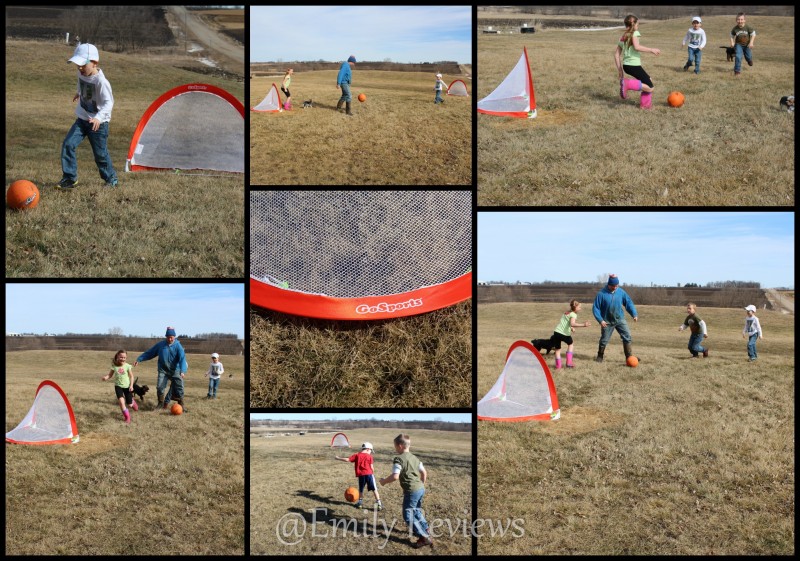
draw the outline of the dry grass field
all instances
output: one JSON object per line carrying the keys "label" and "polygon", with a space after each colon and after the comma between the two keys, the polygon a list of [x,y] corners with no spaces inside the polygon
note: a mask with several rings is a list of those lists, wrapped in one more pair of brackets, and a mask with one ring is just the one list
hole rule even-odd
{"label": "dry grass field", "polygon": [[[481,554],[598,555],[794,555],[794,423],[794,316],[760,310],[764,339],[758,343],[759,360],[748,363],[743,330],[745,311],[740,309],[706,308],[697,310],[708,324],[710,357],[692,359],[687,349],[688,333],[676,330],[686,316],[684,307],[639,306],[639,323],[630,322],[634,352],[642,361],[636,369],[623,366],[624,355],[618,335],[613,336],[602,365],[594,362],[600,330],[592,319],[592,327],[575,331],[575,369],[553,370],[553,355],[544,357],[551,366],[561,408],[561,420],[547,423],[478,423],[478,517],[524,519],[524,536],[483,534],[478,547]],[[478,312],[478,398],[482,397],[499,376],[511,342],[550,335],[563,304],[480,304]],[[583,311],[577,320],[591,319],[590,311]]]}
{"label": "dry grass field", "polygon": [[133,371],[150,389],[139,412],[133,412],[130,426],[123,422],[111,382],[99,380],[108,371],[113,351],[25,351],[6,353],[5,424],[7,432],[17,426],[29,410],[39,383],[44,379],[54,380],[66,393],[75,413],[80,439],[77,444],[48,446],[5,445],[5,555],[154,555],[245,555],[244,471],[244,365],[242,356],[222,356],[226,371],[234,376],[221,379],[216,400],[204,400],[209,382],[203,376],[208,360],[207,355],[188,355],[191,369],[185,380],[185,401],[188,411],[179,417],[151,409],[155,404],[156,369],[154,361],[142,363]]}
{"label": "dry grass field", "polygon": [[[703,25],[708,37],[699,75],[682,71],[688,51],[680,44],[690,24],[688,18],[660,21],[640,20],[641,44],[662,50],[660,56],[642,53],[642,64],[655,83],[652,112],[638,110],[639,93],[631,93],[628,100],[621,100],[613,55],[621,30],[574,32],[545,26],[534,34],[478,35],[478,79],[475,99],[481,99],[494,90],[512,69],[527,46],[539,116],[531,120],[479,115],[477,125],[478,159],[478,205],[592,206],[597,205],[629,206],[722,205],[793,206],[795,201],[794,116],[779,109],[779,98],[794,93],[794,17],[751,16],[747,21],[757,30],[753,68],[745,65],[741,77],[736,79],[721,47],[726,45],[736,17],[718,16],[704,18]],[[673,89],[685,93],[686,103],[680,110],[667,107],[666,97]]]}
{"label": "dry grass field", "polygon": [[109,152],[119,177],[119,188],[106,190],[97,170],[87,139],[78,148],[79,187],[73,192],[60,192],[53,187],[62,177],[60,158],[61,142],[75,119],[72,100],[76,82],[75,66],[66,64],[73,48],[55,43],[6,40],[6,187],[16,179],[27,179],[38,185],[41,201],[37,208],[22,213],[6,209],[6,277],[172,277],[241,278],[244,273],[244,176],[212,177],[165,173],[124,173],[125,163],[131,138],[142,114],[155,99],[170,88],[192,82],[212,83],[244,100],[243,84],[177,69],[164,62],[161,55],[149,61],[149,55],[132,55],[101,52],[100,66],[112,85],[115,101],[109,131]]}
{"label": "dry grass field", "polygon": [[322,407],[362,408],[375,407],[470,408],[472,391],[472,301],[467,301],[451,307],[421,315],[382,321],[353,322],[318,320],[288,315],[252,307],[250,314],[250,406],[267,408]]}
{"label": "dry grass field", "polygon": [[[336,461],[335,456],[348,457],[359,449],[330,449],[332,433],[284,436],[278,431],[263,431],[278,433],[272,438],[250,435],[250,554],[255,555],[407,555],[416,553],[402,517],[402,489],[397,482],[378,489],[384,508],[381,512],[373,510],[374,494],[368,491],[363,505],[371,510],[358,510],[344,499],[344,489],[357,484],[353,464]],[[374,467],[376,481],[391,474],[392,459],[395,454],[392,441],[399,432],[408,432],[411,438],[411,452],[418,456],[428,472],[423,508],[433,536],[436,555],[470,555],[472,538],[464,527],[472,522],[472,433],[423,430],[405,431],[380,428],[346,431],[351,444],[369,441],[375,446]],[[431,554],[426,547],[420,553]]]}
{"label": "dry grass field", "polygon": [[[250,184],[273,186],[298,185],[470,185],[472,181],[472,97],[445,96],[444,105],[434,105],[434,75],[410,72],[376,71],[360,71],[357,64],[353,70],[352,105],[353,117],[335,111],[341,92],[336,86],[337,71],[295,72],[291,86],[293,110],[280,113],[250,113]],[[270,77],[257,77],[250,81],[250,107],[259,105],[274,82],[280,87],[283,75]],[[315,107],[303,110],[302,102],[311,99]],[[363,92],[368,98],[362,104],[355,98]],[[446,83],[461,76],[443,76]],[[465,79],[471,95],[472,83]]]}

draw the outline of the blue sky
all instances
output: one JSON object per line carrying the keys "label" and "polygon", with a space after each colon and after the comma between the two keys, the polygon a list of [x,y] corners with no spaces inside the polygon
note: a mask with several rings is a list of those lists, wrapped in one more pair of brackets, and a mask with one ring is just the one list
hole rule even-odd
{"label": "blue sky", "polygon": [[251,420],[267,419],[272,420],[344,420],[373,419],[396,421],[420,421],[440,419],[447,422],[471,422],[471,413],[440,413],[434,412],[412,413],[388,413],[384,412],[370,413],[358,413],[346,412],[342,413],[327,412],[323,413],[250,413]]}
{"label": "blue sky", "polygon": [[193,336],[199,333],[234,333],[240,338],[244,338],[245,316],[244,287],[243,283],[221,284],[71,284],[59,283],[35,284],[6,282],[6,332],[49,334],[80,333],[108,333],[110,328],[119,327],[126,336],[163,337],[167,326],[173,326],[179,334]]}
{"label": "blue sky", "polygon": [[251,6],[250,11],[250,62],[293,61],[342,61],[352,54],[360,61],[383,61],[388,58],[393,62],[410,63],[445,61],[455,61],[462,64],[472,64],[472,6],[441,7],[430,6]]}
{"label": "blue sky", "polygon": [[622,282],[648,286],[652,283],[669,286],[690,283],[704,285],[709,282],[731,280],[760,282],[762,287],[794,287],[794,215],[788,212],[478,212],[478,280],[485,282],[493,280],[533,282],[550,281],[596,282],[599,274],[616,273]]}

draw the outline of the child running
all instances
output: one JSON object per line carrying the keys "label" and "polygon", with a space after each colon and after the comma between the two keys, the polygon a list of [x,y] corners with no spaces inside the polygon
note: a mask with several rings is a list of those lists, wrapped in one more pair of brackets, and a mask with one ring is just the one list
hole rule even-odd
{"label": "child running", "polygon": [[119,403],[125,423],[130,425],[131,419],[128,407],[132,408],[134,411],[138,411],[138,406],[133,398],[133,378],[131,374],[132,366],[126,362],[127,358],[127,354],[125,350],[119,350],[115,355],[113,360],[112,367],[107,375],[102,377],[101,380],[105,381],[113,377],[115,393]]}
{"label": "child running", "polygon": [[679,329],[680,332],[689,327],[691,334],[688,344],[688,348],[691,353],[693,358],[698,358],[701,352],[704,358],[708,356],[709,350],[700,344],[707,336],[707,327],[705,321],[700,318],[696,313],[696,305],[691,302],[687,304],[687,311],[688,315]]}
{"label": "child running", "polygon": [[[651,53],[657,56],[661,54],[658,48],[649,48],[640,44],[639,39],[641,35],[638,29],[638,18],[634,15],[627,15],[624,20],[626,30],[620,39],[615,51],[615,62],[618,72],[620,87],[620,96],[626,100],[628,90],[642,91],[640,105],[641,109],[652,109],[652,93],[654,89],[654,85],[650,77],[642,67],[640,53],[645,52]],[[633,77],[633,79],[624,79],[624,72]]]}
{"label": "child running", "polygon": [[416,549],[428,546],[433,548],[434,544],[430,536],[429,527],[422,510],[422,499],[425,492],[425,484],[427,480],[427,473],[421,461],[410,452],[410,437],[406,434],[400,434],[394,440],[394,446],[397,453],[393,461],[392,474],[378,481],[382,486],[399,480],[403,491],[403,518],[413,535],[419,536],[418,541],[411,545]]}
{"label": "child running", "polygon": [[376,507],[379,511],[383,509],[379,494],[375,483],[373,467],[373,449],[372,444],[368,442],[364,442],[361,447],[361,452],[352,455],[348,458],[336,456],[337,460],[354,463],[355,470],[355,474],[358,479],[358,483],[359,497],[355,507],[362,508],[363,491],[366,486],[368,491],[373,491],[376,502]]}
{"label": "child running", "polygon": [[574,299],[570,303],[570,310],[564,312],[558,325],[556,327],[552,339],[555,343],[555,369],[562,369],[561,352],[561,342],[567,343],[566,361],[566,365],[569,369],[574,367],[573,356],[574,343],[571,335],[577,327],[589,327],[590,323],[588,320],[582,324],[576,323],[577,314],[581,309],[581,303]]}
{"label": "child running", "polygon": [[688,58],[683,68],[686,72],[691,65],[695,66],[694,74],[699,74],[702,55],[702,50],[706,44],[706,36],[705,32],[701,27],[702,22],[701,17],[697,16],[692,18],[692,26],[687,32],[681,44],[685,46],[688,42]]}

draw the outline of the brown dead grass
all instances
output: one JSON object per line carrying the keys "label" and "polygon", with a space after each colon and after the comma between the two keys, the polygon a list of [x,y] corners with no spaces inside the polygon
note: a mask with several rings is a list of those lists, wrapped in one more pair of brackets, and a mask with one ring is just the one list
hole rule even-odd
{"label": "brown dead grass", "polygon": [[[472,178],[472,98],[445,96],[445,104],[434,105],[434,77],[423,73],[382,71],[360,71],[357,65],[353,71],[352,104],[353,117],[337,112],[335,107],[342,92],[336,88],[337,71],[295,72],[290,89],[294,110],[280,113],[250,113],[250,185],[471,185]],[[280,87],[282,76],[253,78],[250,83],[250,107],[260,104],[274,81]],[[302,110],[303,100],[313,100],[314,108]],[[363,104],[356,100],[359,93],[365,93],[367,99]],[[472,85],[467,79],[467,86],[471,93]],[[444,76],[445,83],[454,77]]]}

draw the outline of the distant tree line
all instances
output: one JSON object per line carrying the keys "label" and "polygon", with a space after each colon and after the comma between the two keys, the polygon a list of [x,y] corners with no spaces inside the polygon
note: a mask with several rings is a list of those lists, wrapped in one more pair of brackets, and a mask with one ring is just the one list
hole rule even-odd
{"label": "distant tree line", "polygon": [[[547,15],[566,15],[610,17],[621,19],[628,14],[634,14],[640,18],[659,19],[669,19],[697,15],[701,16],[728,15],[744,12],[749,15],[794,16],[794,6],[788,5],[779,6],[769,5],[726,6],[702,5],[698,6],[666,5],[645,6],[639,5],[629,6],[553,5],[516,6],[513,11],[520,13],[527,13]],[[498,6],[478,6],[479,11],[498,11]]]}
{"label": "distant tree line", "polygon": [[295,421],[277,420],[250,420],[250,428],[291,428],[321,430],[321,429],[343,431],[365,428],[391,428],[402,430],[424,429],[446,431],[470,431],[472,427],[471,423],[455,423],[437,419],[429,421],[392,421],[376,419],[368,419],[364,420],[337,420],[307,421],[299,420]]}
{"label": "distant tree line", "polygon": [[93,43],[103,50],[118,52],[139,50],[145,47],[173,45],[175,40],[166,22],[164,9],[151,6],[110,6],[77,6],[72,9],[65,9],[62,15],[62,24],[66,32],[82,43]]}

